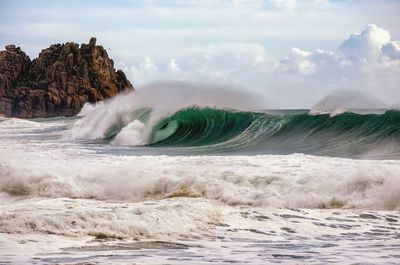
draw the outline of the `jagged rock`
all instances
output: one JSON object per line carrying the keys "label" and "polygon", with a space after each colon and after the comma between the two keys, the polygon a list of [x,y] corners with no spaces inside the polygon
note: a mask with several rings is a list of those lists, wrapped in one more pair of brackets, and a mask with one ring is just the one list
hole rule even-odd
{"label": "jagged rock", "polygon": [[6,45],[5,48],[6,50],[11,51],[16,49],[16,46],[11,44],[12,45]]}
{"label": "jagged rock", "polygon": [[122,91],[133,89],[133,87],[121,70],[115,71],[113,61],[109,58],[105,49],[101,46],[96,46],[96,38],[91,38],[88,44],[79,45],[70,41],[64,44],[55,44],[46,49],[42,50],[38,57],[32,61],[20,48],[13,45],[7,45],[5,51],[0,51],[0,114],[13,117],[28,118],[76,115],[87,101],[93,103],[113,96]]}
{"label": "jagged rock", "polygon": [[97,39],[93,37],[92,37],[89,42],[90,47],[91,46],[95,46],[96,44]]}

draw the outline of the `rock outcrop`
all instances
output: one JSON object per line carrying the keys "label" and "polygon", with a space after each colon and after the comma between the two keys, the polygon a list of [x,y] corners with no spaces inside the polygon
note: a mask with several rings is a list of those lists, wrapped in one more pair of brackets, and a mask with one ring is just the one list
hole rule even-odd
{"label": "rock outcrop", "polygon": [[13,45],[7,45],[5,51],[0,51],[0,114],[10,117],[29,118],[76,115],[86,102],[94,103],[113,96],[122,91],[133,89],[133,87],[121,70],[115,71],[113,61],[109,58],[105,49],[101,46],[96,46],[96,38],[91,38],[89,44],[77,44],[72,42],[52,45],[48,48],[41,51],[37,59],[31,60],[20,48]]}

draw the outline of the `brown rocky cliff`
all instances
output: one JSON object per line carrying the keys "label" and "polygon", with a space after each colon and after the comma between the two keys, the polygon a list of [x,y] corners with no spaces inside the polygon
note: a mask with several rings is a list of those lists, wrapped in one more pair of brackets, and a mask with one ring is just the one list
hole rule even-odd
{"label": "brown rocky cliff", "polygon": [[69,116],[76,115],[87,101],[93,103],[113,96],[122,91],[133,89],[133,87],[121,70],[115,71],[114,64],[103,47],[96,45],[96,39],[92,38],[89,43],[80,45],[70,42],[63,44],[55,44],[46,49],[42,50],[37,59],[31,60],[20,48],[13,45],[7,45],[5,51],[0,51],[0,114],[11,117],[30,118],[58,116]]}

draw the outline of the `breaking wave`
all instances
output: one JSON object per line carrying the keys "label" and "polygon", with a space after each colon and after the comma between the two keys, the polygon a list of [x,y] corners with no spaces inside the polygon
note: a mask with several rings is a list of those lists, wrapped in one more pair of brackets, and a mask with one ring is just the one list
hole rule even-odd
{"label": "breaking wave", "polygon": [[[353,157],[396,158],[400,157],[400,111],[391,110],[380,114],[359,114],[347,112],[334,116],[328,114],[312,115],[305,111],[301,112],[286,111],[276,112],[262,112],[240,111],[228,109],[190,107],[181,109],[172,113],[149,108],[141,108],[130,113],[129,119],[120,117],[110,120],[100,128],[92,123],[90,119],[82,119],[77,127],[72,129],[77,139],[105,139],[116,145],[147,145],[153,147],[183,148],[200,151],[206,148],[208,152],[248,152],[258,154],[282,154],[299,153]],[[89,133],[79,135],[81,131]],[[96,135],[91,134],[92,130]]]}

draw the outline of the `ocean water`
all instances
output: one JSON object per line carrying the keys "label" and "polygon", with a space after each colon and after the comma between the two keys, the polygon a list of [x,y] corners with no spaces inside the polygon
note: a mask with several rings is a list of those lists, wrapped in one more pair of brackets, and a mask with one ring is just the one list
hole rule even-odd
{"label": "ocean water", "polygon": [[192,99],[176,105],[154,102],[139,94],[132,93],[82,109],[81,117],[28,120],[0,118],[0,264],[150,264],[266,264],[271,263],[294,264],[399,264],[400,257],[400,112],[392,110],[366,110],[329,114],[317,110],[239,111],[226,102],[222,106],[194,104]]}

